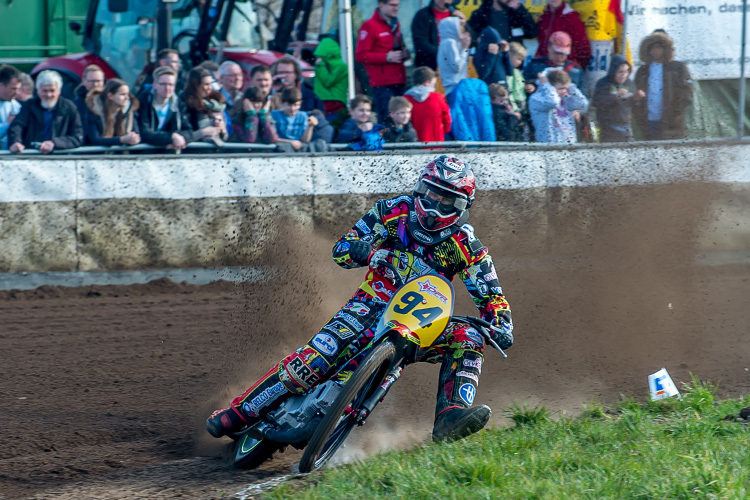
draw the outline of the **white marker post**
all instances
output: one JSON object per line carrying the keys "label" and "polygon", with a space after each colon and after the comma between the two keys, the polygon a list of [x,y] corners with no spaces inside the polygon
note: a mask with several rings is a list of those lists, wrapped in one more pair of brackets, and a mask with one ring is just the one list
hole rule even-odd
{"label": "white marker post", "polygon": [[654,400],[659,400],[674,396],[680,396],[679,392],[667,371],[666,368],[662,368],[655,373],[648,376],[648,380],[651,399]]}

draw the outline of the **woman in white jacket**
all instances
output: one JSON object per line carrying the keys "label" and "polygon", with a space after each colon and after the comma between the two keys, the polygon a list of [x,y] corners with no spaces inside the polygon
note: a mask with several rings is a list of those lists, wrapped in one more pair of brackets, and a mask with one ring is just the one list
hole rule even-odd
{"label": "woman in white jacket", "polygon": [[462,26],[462,19],[455,17],[449,17],[442,20],[438,25],[438,29],[440,40],[437,56],[440,77],[447,96],[459,81],[468,77],[469,48],[471,41],[471,35]]}

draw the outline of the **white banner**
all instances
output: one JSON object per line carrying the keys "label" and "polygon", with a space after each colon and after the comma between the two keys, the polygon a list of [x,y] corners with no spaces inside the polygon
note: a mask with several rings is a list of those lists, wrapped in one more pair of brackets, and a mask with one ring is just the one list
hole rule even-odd
{"label": "white banner", "polygon": [[[633,53],[635,63],[640,64],[638,49],[641,41],[656,29],[664,29],[674,42],[675,48],[675,59],[687,63],[692,77],[696,79],[716,79],[739,78],[740,68],[742,0],[628,0],[626,28]],[[750,70],[748,64],[750,57],[746,56],[746,77]],[[747,19],[750,21],[750,10]]]}

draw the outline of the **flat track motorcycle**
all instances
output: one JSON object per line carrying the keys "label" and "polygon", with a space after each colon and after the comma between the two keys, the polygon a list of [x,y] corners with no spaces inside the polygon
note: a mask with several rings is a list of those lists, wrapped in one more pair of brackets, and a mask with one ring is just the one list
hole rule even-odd
{"label": "flat track motorcycle", "polygon": [[[507,357],[500,347],[491,339],[490,330],[499,330],[490,323],[478,318],[469,316],[453,316],[454,290],[451,283],[425,265],[419,267],[430,272],[415,275],[405,282],[391,262],[396,255],[382,250],[374,254],[371,264],[381,274],[392,280],[399,287],[389,302],[375,330],[373,338],[358,356],[364,357],[342,385],[336,376],[300,395],[291,396],[277,409],[268,413],[258,422],[230,436],[235,440],[234,465],[239,468],[254,468],[288,445],[305,450],[298,466],[300,472],[309,472],[322,467],[338,450],[354,427],[363,425],[378,403],[382,400],[407,365],[413,363],[418,349],[431,346],[451,322],[468,323],[477,329],[488,344]],[[349,362],[338,370],[347,370]]]}

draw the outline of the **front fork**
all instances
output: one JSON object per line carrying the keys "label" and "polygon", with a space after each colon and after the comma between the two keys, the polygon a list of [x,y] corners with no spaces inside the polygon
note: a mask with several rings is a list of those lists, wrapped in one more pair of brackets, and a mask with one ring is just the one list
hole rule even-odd
{"label": "front fork", "polygon": [[377,404],[383,400],[393,384],[400,376],[403,370],[403,366],[399,364],[388,372],[381,383],[372,394],[361,406],[355,418],[356,422],[360,426],[364,425],[366,419]]}

